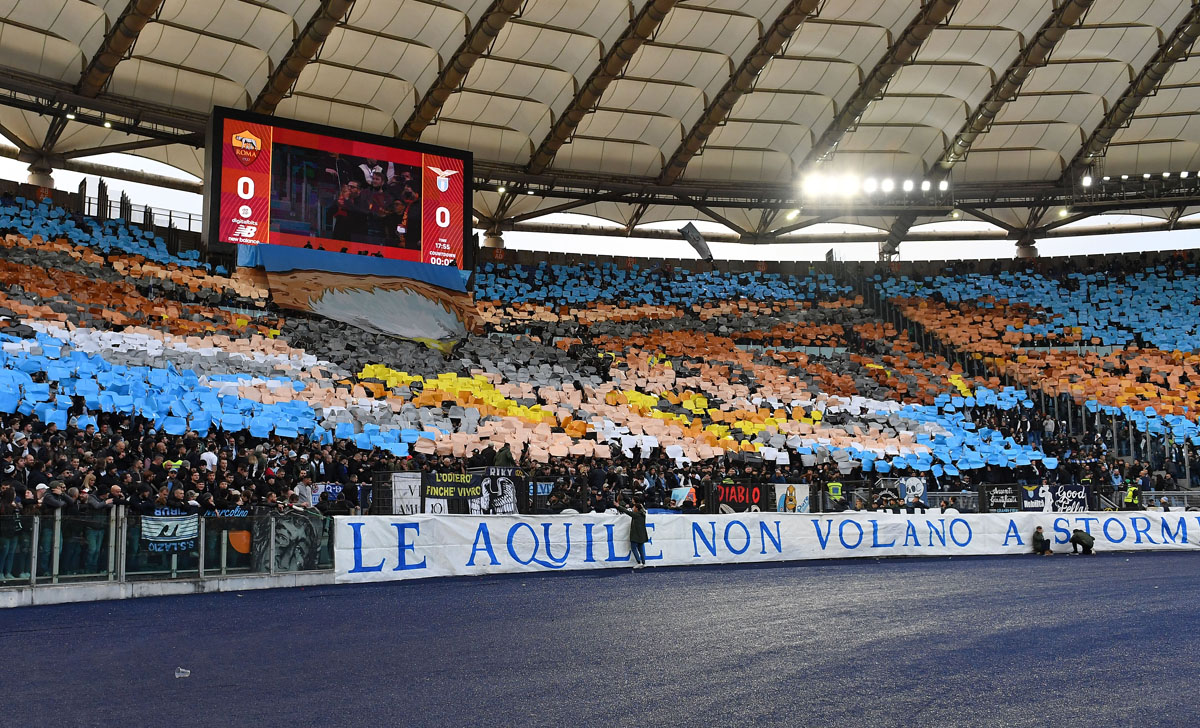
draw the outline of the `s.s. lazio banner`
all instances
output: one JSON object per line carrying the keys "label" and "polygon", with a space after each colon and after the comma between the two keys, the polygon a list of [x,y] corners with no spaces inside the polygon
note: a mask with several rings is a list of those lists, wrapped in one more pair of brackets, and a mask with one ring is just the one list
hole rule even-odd
{"label": "s.s. lazio banner", "polygon": [[[1094,535],[1096,550],[1200,550],[1200,513],[1087,513],[936,514],[914,515],[882,513],[803,514],[759,513],[701,515],[650,515],[647,520],[646,564],[672,566],[886,556],[949,556],[1029,553],[1034,529],[1042,525],[1056,550],[1064,551],[1074,528]],[[535,516],[440,516],[436,515],[336,517],[335,573],[339,584],[445,576],[629,567],[632,563],[628,539],[630,519],[624,515],[584,514]]]}

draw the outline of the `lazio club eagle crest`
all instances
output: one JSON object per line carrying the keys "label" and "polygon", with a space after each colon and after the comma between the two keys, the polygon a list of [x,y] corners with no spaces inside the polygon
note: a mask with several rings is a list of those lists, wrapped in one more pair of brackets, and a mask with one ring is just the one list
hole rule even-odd
{"label": "lazio club eagle crest", "polygon": [[245,166],[251,165],[257,158],[262,146],[262,140],[247,130],[233,134],[231,141],[232,148],[237,159]]}
{"label": "lazio club eagle crest", "polygon": [[428,169],[437,175],[436,181],[436,185],[439,191],[443,192],[447,192],[449,188],[449,178],[458,173],[457,170],[445,170],[430,166]]}

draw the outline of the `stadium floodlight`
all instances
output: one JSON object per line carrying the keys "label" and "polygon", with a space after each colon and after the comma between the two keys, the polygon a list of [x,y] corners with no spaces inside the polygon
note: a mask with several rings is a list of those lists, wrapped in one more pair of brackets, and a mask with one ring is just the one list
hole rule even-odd
{"label": "stadium floodlight", "polygon": [[1069,210],[1065,207],[1059,209],[1058,215],[1060,218],[1064,218],[1068,216]]}
{"label": "stadium floodlight", "polygon": [[1124,175],[1121,175],[1121,180],[1128,180],[1129,178],[1130,177],[1126,174],[1122,174]]}
{"label": "stadium floodlight", "polygon": [[953,210],[951,214],[951,218],[957,219],[961,217],[961,213],[957,210]]}
{"label": "stadium floodlight", "polygon": [[1169,178],[1171,173],[1169,172],[1163,172],[1162,174],[1163,178]]}
{"label": "stadium floodlight", "polygon": [[806,197],[818,197],[823,192],[825,183],[823,177],[818,174],[810,174],[804,178],[802,185],[803,192]]}
{"label": "stadium floodlight", "polygon": [[799,210],[793,209],[787,213],[786,218],[789,222],[795,219],[799,214]]}
{"label": "stadium floodlight", "polygon": [[113,128],[112,127],[112,123],[110,121],[106,120],[105,120],[103,124],[104,128],[109,129]]}
{"label": "stadium floodlight", "polygon": [[1083,187],[1090,187],[1093,183],[1093,178],[1089,175],[1087,175],[1082,178],[1081,182]]}
{"label": "stadium floodlight", "polygon": [[1111,179],[1111,177],[1109,176],[1105,176],[1101,178],[1103,182],[1109,182]]}
{"label": "stadium floodlight", "polygon": [[1188,178],[1189,174],[1189,172],[1188,171],[1184,171],[1179,174],[1180,178],[1184,179]]}
{"label": "stadium floodlight", "polygon": [[938,186],[939,191],[945,192],[949,189],[949,184],[948,180],[944,180],[939,181]]}
{"label": "stadium floodlight", "polygon": [[532,189],[527,189],[526,192],[527,195],[534,195],[535,193],[536,192]]}
{"label": "stadium floodlight", "polygon": [[68,112],[65,114],[65,118],[69,120],[73,120],[77,117],[76,116],[73,112]]}
{"label": "stadium floodlight", "polygon": [[928,180],[923,180],[921,183],[921,191],[926,192],[930,191],[931,187],[931,182]]}
{"label": "stadium floodlight", "polygon": [[883,180],[880,184],[880,188],[882,192],[886,193],[890,193],[894,190],[895,186],[894,180],[889,178]]}
{"label": "stadium floodlight", "polygon": [[502,193],[506,192],[506,187],[502,186],[498,186],[495,191],[498,193],[504,194]]}
{"label": "stadium floodlight", "polygon": [[853,175],[845,175],[840,179],[839,186],[839,191],[842,196],[847,197],[852,197],[859,191],[859,181],[857,177]]}
{"label": "stadium floodlight", "polygon": [[1151,175],[1150,173],[1144,173],[1143,175],[1143,179],[1150,179]]}
{"label": "stadium floodlight", "polygon": [[914,187],[914,182],[911,180],[905,180],[902,185],[903,192],[909,192],[913,191]]}
{"label": "stadium floodlight", "polygon": [[868,194],[872,194],[877,190],[878,186],[878,182],[873,178],[869,177],[864,180],[863,185],[863,191]]}

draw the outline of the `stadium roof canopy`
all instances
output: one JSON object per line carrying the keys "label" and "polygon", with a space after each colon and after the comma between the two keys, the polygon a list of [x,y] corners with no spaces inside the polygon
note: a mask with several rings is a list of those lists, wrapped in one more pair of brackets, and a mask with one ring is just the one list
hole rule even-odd
{"label": "stadium roof canopy", "polygon": [[540,214],[568,211],[601,217],[640,235],[639,224],[704,216],[727,226],[731,237],[754,242],[808,240],[802,229],[828,221],[868,225],[885,250],[954,212],[995,226],[978,237],[1009,237],[1026,244],[1091,215],[1122,210],[1161,219],[1145,229],[1174,227],[1200,207],[1200,60],[1191,50],[1200,30],[1200,7],[1188,0],[188,0],[0,0],[0,132],[19,145],[19,158],[34,165],[103,172],[78,158],[113,150],[143,155],[203,176],[203,128],[212,105],[229,106],[472,150],[476,157],[476,212],[481,228],[538,230]]}

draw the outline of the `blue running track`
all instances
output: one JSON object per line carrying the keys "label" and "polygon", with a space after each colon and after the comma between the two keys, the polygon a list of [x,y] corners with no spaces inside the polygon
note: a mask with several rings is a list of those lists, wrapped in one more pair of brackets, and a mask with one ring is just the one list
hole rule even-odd
{"label": "blue running track", "polygon": [[[135,600],[0,611],[0,726],[370,726],[800,726],[1200,726],[1195,667],[1200,648],[1200,557],[1190,554],[1108,554],[1091,557],[1019,557],[845,561],[798,564],[454,579]],[[192,670],[187,680],[172,675],[179,666]]]}

